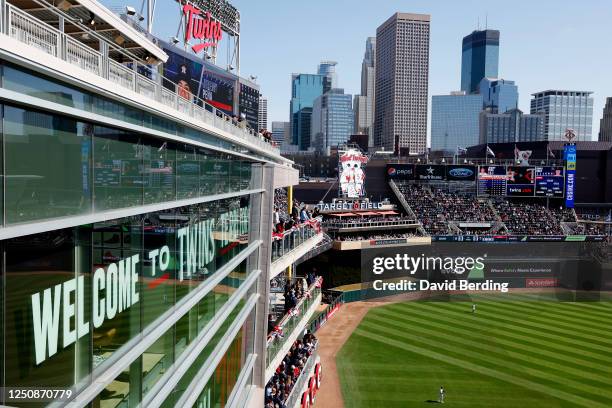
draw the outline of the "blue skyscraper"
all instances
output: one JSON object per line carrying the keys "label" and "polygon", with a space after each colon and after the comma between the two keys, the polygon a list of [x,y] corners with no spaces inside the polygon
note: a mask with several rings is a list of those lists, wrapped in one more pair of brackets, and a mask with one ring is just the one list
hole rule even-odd
{"label": "blue skyscraper", "polygon": [[498,113],[504,113],[513,109],[517,109],[518,105],[518,88],[513,80],[511,81],[495,78],[486,77],[481,80],[479,87],[479,91],[483,98],[484,107],[489,108]]}
{"label": "blue skyscraper", "polygon": [[346,143],[353,131],[354,117],[352,106],[352,95],[344,93],[344,89],[332,89],[316,99],[313,107],[311,133],[311,146],[315,147],[317,151],[326,153],[330,147],[337,146]]}
{"label": "blue skyscraper", "polygon": [[322,61],[319,65],[317,70],[317,74],[325,76],[328,80],[326,83],[326,87],[325,92],[326,92],[330,89],[338,87],[338,80],[336,70],[337,61]]}
{"label": "blue skyscraper", "polygon": [[544,114],[525,114],[520,110],[516,108],[507,110],[506,112],[495,113],[490,107],[480,113],[480,144],[491,143],[532,142],[544,140]]}
{"label": "blue skyscraper", "polygon": [[483,106],[482,96],[478,94],[467,95],[462,91],[460,92],[454,92],[449,95],[442,95],[432,96],[431,137],[431,150],[436,151],[455,152],[458,147],[464,148],[470,146],[477,145],[479,138],[479,114]]}
{"label": "blue skyscraper", "polygon": [[593,103],[592,92],[588,91],[554,90],[548,90],[532,94],[533,98],[531,101],[531,114],[540,113],[544,114],[544,137],[546,141],[555,140],[565,140],[564,136],[568,130],[572,130],[576,137],[574,141],[592,141]]}
{"label": "blue skyscraper", "polygon": [[291,136],[292,144],[298,145],[300,150],[307,150],[310,145],[311,128],[310,124],[314,100],[318,97],[323,94],[326,80],[326,76],[315,74],[292,74],[292,96],[290,104],[290,118]]}
{"label": "blue skyscraper", "polygon": [[478,92],[478,88],[481,80],[486,77],[498,78],[499,53],[499,44],[500,32],[497,30],[485,30],[481,31],[475,31],[463,38],[462,49],[462,62],[461,85],[461,90],[470,93]]}

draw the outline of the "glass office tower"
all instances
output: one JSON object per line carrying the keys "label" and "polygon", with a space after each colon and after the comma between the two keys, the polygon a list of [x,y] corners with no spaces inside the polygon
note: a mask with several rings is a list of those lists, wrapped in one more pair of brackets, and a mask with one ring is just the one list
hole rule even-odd
{"label": "glass office tower", "polygon": [[327,152],[331,147],[335,147],[346,143],[353,131],[354,113],[352,107],[352,95],[344,93],[344,89],[332,89],[316,99],[314,103],[311,130],[311,146],[321,152]]}
{"label": "glass office tower", "polygon": [[449,153],[456,153],[458,147],[465,148],[478,144],[479,134],[479,114],[482,109],[483,103],[482,96],[477,94],[473,95],[467,95],[463,92],[454,92],[449,95],[437,95],[432,97],[431,136],[431,151],[443,151]]}
{"label": "glass office tower", "polygon": [[292,143],[299,146],[299,150],[306,150],[310,147],[311,121],[313,103],[316,98],[324,93],[326,79],[326,75],[308,74],[292,74],[292,96],[290,104],[290,119],[292,135]]}
{"label": "glass office tower", "polygon": [[483,30],[481,31],[475,31],[463,38],[462,47],[461,89],[467,93],[473,93],[478,92],[478,88],[481,80],[486,77],[498,78],[499,52],[499,46],[500,32],[497,30]]}
{"label": "glass office tower", "polygon": [[531,114],[542,113],[544,116],[544,140],[566,140],[565,135],[569,128],[574,132],[576,137],[573,141],[592,141],[593,103],[592,92],[586,91],[552,90],[548,90],[532,94],[533,98],[531,101]]}

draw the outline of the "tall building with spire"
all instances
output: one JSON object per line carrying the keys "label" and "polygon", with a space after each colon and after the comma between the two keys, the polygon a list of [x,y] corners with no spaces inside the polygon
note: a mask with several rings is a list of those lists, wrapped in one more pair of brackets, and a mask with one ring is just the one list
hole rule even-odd
{"label": "tall building with spire", "polygon": [[463,38],[462,49],[461,84],[461,90],[467,93],[478,93],[481,80],[486,77],[493,78],[497,78],[499,74],[499,46],[500,32],[497,30],[488,30],[475,31]]}
{"label": "tall building with spire", "polygon": [[362,64],[361,77],[361,88],[360,95],[356,95],[354,99],[354,117],[355,119],[354,132],[358,134],[365,134],[369,135],[369,146],[373,146],[373,133],[374,109],[375,101],[374,97],[375,93],[375,78],[376,46],[376,37],[369,37],[366,41],[366,47],[364,57]]}

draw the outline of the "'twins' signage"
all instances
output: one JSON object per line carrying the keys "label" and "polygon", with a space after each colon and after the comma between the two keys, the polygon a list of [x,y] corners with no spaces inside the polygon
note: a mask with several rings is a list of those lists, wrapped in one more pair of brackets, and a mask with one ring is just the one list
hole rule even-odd
{"label": "'twins' signage", "polygon": [[215,21],[209,12],[204,12],[193,4],[185,3],[182,8],[185,21],[185,42],[188,44],[191,38],[202,41],[192,46],[192,50],[197,53],[206,48],[216,46],[222,38],[222,27],[220,21]]}

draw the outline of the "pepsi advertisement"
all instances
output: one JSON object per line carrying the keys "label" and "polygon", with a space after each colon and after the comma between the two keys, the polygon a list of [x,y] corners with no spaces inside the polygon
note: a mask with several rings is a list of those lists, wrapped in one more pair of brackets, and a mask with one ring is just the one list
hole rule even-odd
{"label": "pepsi advertisement", "polygon": [[184,55],[172,50],[167,47],[162,48],[169,56],[168,60],[164,65],[164,86],[169,89],[174,91],[174,84],[178,85],[178,94],[185,99],[192,100],[195,95],[202,100],[229,115],[234,115],[234,95],[237,83],[237,79],[231,75],[225,74],[218,69],[202,62],[197,61],[195,56]]}
{"label": "pepsi advertisement", "polygon": [[476,166],[466,165],[446,165],[446,179],[450,181],[474,181],[476,178]]}
{"label": "pepsi advertisement", "polygon": [[387,164],[386,169],[387,179],[400,180],[414,180],[414,165],[410,164]]}

